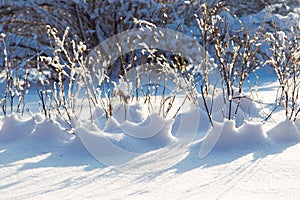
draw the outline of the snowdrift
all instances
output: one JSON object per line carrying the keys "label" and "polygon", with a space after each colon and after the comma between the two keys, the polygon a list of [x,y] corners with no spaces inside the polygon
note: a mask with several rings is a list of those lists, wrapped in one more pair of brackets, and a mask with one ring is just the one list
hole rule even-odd
{"label": "snowdrift", "polygon": [[[93,114],[94,123],[91,124],[85,121],[79,121],[73,125],[77,125],[74,135],[65,132],[63,128],[63,122],[61,118],[47,119],[43,116],[39,114],[27,118],[16,115],[7,116],[1,118],[0,143],[4,144],[19,141],[27,141],[26,145],[35,146],[45,152],[51,152],[57,149],[63,149],[67,152],[72,152],[86,155],[88,152],[104,165],[111,166],[118,166],[138,160],[140,163],[145,161],[145,155],[157,154],[158,152],[162,155],[172,151],[176,148],[177,161],[180,156],[184,156],[190,149],[198,147],[198,157],[201,159],[207,157],[211,152],[218,153],[230,153],[234,151],[247,150],[253,151],[268,146],[288,143],[292,144],[300,141],[300,121],[293,122],[289,120],[282,121],[268,130],[264,126],[262,122],[251,122],[246,120],[240,121],[223,119],[218,121],[213,121],[214,126],[210,126],[208,118],[206,114],[202,109],[193,109],[192,107],[177,115],[175,119],[165,119],[155,113],[146,115],[141,106],[136,105],[128,106],[126,117],[122,114],[125,110],[118,109],[119,113],[107,120],[104,111],[100,108],[96,108]],[[253,113],[258,114],[258,108],[254,105],[246,100],[241,103],[241,112],[251,107]],[[218,100],[215,100],[217,114],[224,108]],[[172,165],[177,162],[169,158],[168,159]],[[218,118],[213,115],[213,119]]]}

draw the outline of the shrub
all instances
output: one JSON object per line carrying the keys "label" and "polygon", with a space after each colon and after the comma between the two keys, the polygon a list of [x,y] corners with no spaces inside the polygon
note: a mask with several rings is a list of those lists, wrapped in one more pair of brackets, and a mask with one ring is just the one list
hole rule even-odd
{"label": "shrub", "polygon": [[273,33],[268,32],[266,35],[266,40],[270,46],[270,52],[266,55],[268,59],[266,60],[265,65],[271,65],[276,73],[279,84],[280,85],[278,90],[276,102],[276,108],[282,104],[284,105],[285,110],[285,114],[288,119],[295,121],[300,111],[299,101],[300,79],[300,62],[299,58],[300,40],[299,36],[300,30],[300,22],[295,27],[291,27],[291,37],[287,37],[286,33],[282,31],[276,31]]}

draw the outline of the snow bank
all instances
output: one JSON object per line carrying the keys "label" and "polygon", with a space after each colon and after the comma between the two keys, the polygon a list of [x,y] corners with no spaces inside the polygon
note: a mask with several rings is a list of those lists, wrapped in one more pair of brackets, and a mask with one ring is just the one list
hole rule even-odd
{"label": "snow bank", "polygon": [[46,119],[41,122],[37,122],[35,125],[34,129],[31,134],[29,139],[34,142],[43,144],[46,146],[60,146],[71,141],[73,138],[72,134],[67,133],[58,126],[53,120],[49,119]]}
{"label": "snow bank", "polygon": [[[142,154],[154,151],[166,147],[171,144],[176,143],[177,139],[173,136],[171,131],[174,120],[172,119],[164,119],[156,113],[149,114],[146,118],[143,116],[139,106],[135,105],[129,106],[126,110],[122,110],[122,106],[114,112],[119,112],[118,115],[110,117],[103,125],[106,116],[98,108],[94,115],[97,119],[97,123],[93,124],[87,123],[82,123],[80,127],[77,128],[76,133],[79,136],[80,140],[87,150],[98,160],[103,164],[111,166],[120,165],[130,161],[131,160]],[[124,113],[128,114],[125,119]]]}
{"label": "snow bank", "polygon": [[[140,155],[158,150],[173,145],[193,145],[195,140],[200,141],[201,146],[198,157],[203,158],[213,151],[218,152],[228,152],[245,149],[252,150],[260,148],[271,141],[280,142],[300,142],[300,120],[293,122],[289,120],[282,121],[266,133],[263,123],[257,123],[245,121],[237,127],[237,121],[224,119],[219,121],[214,121],[214,126],[210,127],[207,115],[202,109],[195,109],[192,107],[177,115],[175,119],[165,119],[155,113],[145,116],[141,106],[133,105],[122,111],[119,110],[119,118],[112,117],[107,120],[105,113],[101,108],[97,108],[93,114],[93,118],[96,123],[91,124],[87,122],[78,124],[76,131],[77,137],[71,134],[66,133],[63,128],[64,122],[61,118],[47,119],[42,115],[38,114],[29,119],[25,119],[16,115],[9,116],[1,118],[0,142],[5,143],[23,138],[27,138],[28,143],[40,148],[47,147],[43,150],[47,150],[62,148],[69,152],[77,152],[76,154],[86,153],[86,149],[95,157],[99,160],[110,165],[114,165],[130,161]],[[241,102],[241,108],[247,107],[256,108],[253,104],[246,99],[247,101]],[[225,108],[218,105],[222,102],[219,95],[215,102],[218,109],[225,110]],[[128,114],[128,119],[124,120],[123,112]]]}
{"label": "snow bank", "polygon": [[34,128],[35,123],[33,119],[23,119],[19,116],[17,115],[13,115],[9,116],[6,116],[2,118],[1,119],[0,140],[0,143],[6,143],[6,142],[18,140],[26,136],[29,136],[33,130]]}
{"label": "snow bank", "polygon": [[172,127],[172,134],[176,137],[182,140],[189,140],[194,139],[191,137],[195,137],[195,134],[200,134],[201,136],[204,132],[205,134],[209,128],[210,124],[209,120],[206,113],[202,110],[194,107],[192,107],[193,109],[178,114],[175,118],[175,120]]}
{"label": "snow bank", "polygon": [[300,140],[300,132],[298,126],[299,128],[299,121],[298,119],[297,124],[294,122],[290,120],[286,119],[285,121],[280,122],[273,128],[268,132],[268,136],[273,140],[277,142],[284,142],[282,143],[291,142],[299,142]]}
{"label": "snow bank", "polygon": [[234,150],[238,150],[247,149],[253,150],[261,148],[265,144],[271,145],[270,144],[276,145],[279,143],[295,143],[300,142],[300,121],[299,119],[294,122],[290,120],[286,119],[285,121],[282,121],[277,124],[267,132],[265,127],[264,129],[264,124],[260,122],[251,122],[245,121],[240,127],[236,128],[236,122],[232,120],[226,120],[225,118],[224,122],[214,122],[214,126],[210,129],[205,137],[202,141],[202,145],[199,153],[199,157],[203,158],[208,155],[211,151],[220,152],[229,152]]}
{"label": "snow bank", "polygon": [[162,117],[155,113],[152,113],[145,120],[139,123],[135,123],[127,120],[120,124],[119,127],[124,133],[130,136],[138,138],[149,138],[154,136],[162,130],[165,126],[168,121],[163,119]]}
{"label": "snow bank", "polygon": [[125,121],[135,122],[136,123],[141,122],[148,116],[145,116],[145,113],[148,113],[147,111],[145,112],[145,108],[142,106],[138,104],[130,104],[125,106],[124,104],[120,104],[119,102],[115,102],[115,105],[113,105],[113,114],[112,114],[117,121],[121,123]]}
{"label": "snow bank", "polygon": [[51,119],[45,119],[44,115],[37,114],[32,118],[24,117],[17,115],[6,116],[1,119],[0,139],[0,143],[6,144],[10,142],[18,141],[25,141],[25,144],[30,148],[42,148],[47,147],[44,150],[54,149],[58,147],[63,147],[67,144],[72,144],[70,143],[75,142],[75,136],[64,131],[61,126],[58,122]]}
{"label": "snow bank", "polygon": [[209,131],[207,135],[203,140],[203,143],[200,150],[199,155],[200,158],[203,158],[208,155],[211,151],[224,152],[241,149],[254,149],[267,143],[267,135],[264,130],[261,123],[254,123],[246,122],[241,126],[237,128],[233,120],[226,120],[222,123],[214,122],[214,126]]}
{"label": "snow bank", "polygon": [[[114,116],[108,119],[107,118],[107,117],[104,109],[99,104],[94,110],[92,116],[94,121],[100,129],[110,132],[117,128],[123,123],[127,124],[131,126],[130,123],[143,125],[143,123],[145,123],[147,116],[145,116],[145,109],[141,105],[137,104],[124,105],[124,104],[117,101],[113,103],[112,108],[113,106],[113,110],[112,115]],[[125,126],[124,124],[123,127]]]}

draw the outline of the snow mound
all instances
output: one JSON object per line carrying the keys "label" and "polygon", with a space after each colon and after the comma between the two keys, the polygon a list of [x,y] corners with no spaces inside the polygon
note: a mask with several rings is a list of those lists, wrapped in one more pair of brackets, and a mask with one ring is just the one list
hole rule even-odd
{"label": "snow mound", "polygon": [[62,145],[71,141],[73,137],[72,135],[68,133],[63,130],[56,124],[55,124],[53,120],[49,119],[46,119],[40,122],[37,122],[30,136],[30,140],[34,142],[35,143],[40,143],[45,145],[46,146],[53,146]]}
{"label": "snow mound", "polygon": [[1,123],[2,123],[0,131],[0,143],[5,143],[10,141],[14,141],[22,138],[26,136],[30,135],[34,128],[35,123],[33,119],[22,119],[20,116],[16,115],[12,115],[10,116],[6,116],[1,119]]}
{"label": "snow mound", "polygon": [[[107,119],[107,122],[106,120],[104,131],[107,132],[112,132],[118,130],[119,124],[119,122],[113,117],[109,117],[111,118]],[[97,124],[99,126],[100,130],[102,128]]]}
{"label": "snow mound", "polygon": [[159,149],[167,146],[171,144],[176,142],[177,140],[172,134],[171,129],[173,122],[173,120],[164,120],[161,124],[165,125],[157,132],[153,132],[149,135],[148,136],[150,137],[140,137],[141,133],[146,132],[147,132],[146,128],[144,131],[140,132],[130,132],[129,134],[121,130],[120,133],[116,134],[109,134],[110,141],[115,145],[122,149],[126,151],[140,153],[144,153]]}
{"label": "snow mound", "polygon": [[203,143],[200,150],[199,155],[200,158],[204,158],[207,155],[212,151],[225,152],[234,150],[239,149],[252,149],[261,146],[267,142],[267,135],[263,129],[262,124],[246,122],[240,127],[236,128],[235,121],[231,120],[225,120],[223,123],[215,122],[213,127],[209,131],[207,135],[203,140]]}
{"label": "snow mound", "polygon": [[121,104],[117,100],[113,106],[113,111],[112,115],[117,121],[121,123],[125,121],[128,121],[138,123],[143,121],[147,116],[143,116],[145,115],[143,114],[148,112],[145,112],[143,106],[142,106],[138,104],[134,104],[124,105],[123,103]]}
{"label": "snow mound", "polygon": [[299,128],[298,128],[296,123],[290,120],[286,119],[286,120],[280,122],[273,128],[268,132],[268,136],[273,140],[277,142],[284,142],[282,143],[291,142],[299,142],[300,140],[300,133]]}
{"label": "snow mound", "polygon": [[127,124],[131,127],[132,124],[138,124],[142,125],[142,123],[145,123],[147,116],[144,116],[144,111],[142,106],[138,104],[134,104],[126,105],[115,102],[113,106],[113,111],[112,116],[108,120],[105,111],[101,106],[101,105],[97,106],[93,112],[92,117],[93,119],[96,123],[98,127],[102,130],[104,129],[109,132],[114,130],[121,126],[119,125],[124,123],[123,127]]}
{"label": "snow mound", "polygon": [[161,117],[157,114],[154,113],[150,115],[149,116],[147,119],[140,123],[135,123],[127,120],[120,124],[119,127],[124,133],[133,137],[142,138],[148,138],[153,136],[157,133],[161,131],[161,130],[164,126],[164,122]]}
{"label": "snow mound", "polygon": [[206,113],[202,110],[198,108],[192,107],[193,109],[188,110],[178,114],[175,118],[174,122],[172,126],[172,133],[176,138],[180,140],[180,142],[186,142],[193,141],[195,137],[203,137],[209,129],[210,125],[209,119]]}
{"label": "snow mound", "polygon": [[97,160],[106,165],[120,165],[130,161],[131,160],[142,154],[154,151],[176,143],[177,139],[173,136],[171,131],[174,120],[172,119],[165,119],[155,113],[153,113],[140,122],[134,122],[131,120],[125,120],[121,123],[114,117],[110,117],[107,121],[103,130],[98,124],[90,124],[86,123],[77,128],[76,133],[85,147]]}

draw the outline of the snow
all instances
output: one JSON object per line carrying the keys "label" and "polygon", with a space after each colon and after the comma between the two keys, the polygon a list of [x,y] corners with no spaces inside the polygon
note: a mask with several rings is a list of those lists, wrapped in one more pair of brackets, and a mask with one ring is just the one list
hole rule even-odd
{"label": "snow", "polygon": [[[133,162],[129,162],[128,165],[115,168],[111,166],[105,166],[92,157],[77,138],[72,138],[65,143],[61,143],[60,136],[56,134],[47,134],[47,130],[55,130],[55,126],[48,120],[35,123],[36,128],[34,134],[21,137],[22,131],[17,135],[12,136],[10,141],[1,142],[0,157],[0,180],[1,199],[47,199],[51,198],[62,199],[72,199],[76,198],[85,199],[94,199],[98,198],[111,199],[223,199],[295,199],[299,198],[300,160],[299,155],[300,145],[295,143],[286,143],[278,142],[274,145],[266,144],[251,150],[246,150],[241,147],[238,151],[229,152],[213,152],[206,157],[201,159],[197,155],[201,145],[201,140],[182,147],[171,150],[154,152],[142,155]],[[261,133],[261,126],[250,124],[234,129],[232,120],[227,122],[223,129],[227,129],[229,137],[234,139],[237,134],[242,134],[241,138],[246,138],[257,129],[257,140],[250,141],[250,146],[266,136]],[[7,119],[4,123],[10,123],[12,130],[21,124],[25,132],[29,133],[32,127],[28,121],[22,121],[16,117]],[[171,166],[153,172],[137,171],[144,167],[164,166],[171,159],[173,162]],[[228,144],[220,142],[220,147],[228,147]],[[41,133],[46,134],[42,137],[37,137]],[[177,155],[176,161],[172,160]],[[34,143],[31,137],[35,137]],[[189,151],[182,153],[184,149]],[[140,158],[144,162],[139,162]]]}
{"label": "snow", "polygon": [[[283,109],[276,110],[268,120],[264,120],[273,107],[278,87],[275,75],[264,69],[256,71],[260,78],[257,92],[246,91],[240,99],[232,99],[233,110],[239,106],[236,116],[228,116],[228,104],[224,103],[222,91],[216,88],[215,97],[207,96],[208,109],[212,106],[212,127],[206,113],[202,98],[198,98],[198,107],[191,103],[187,103],[174,119],[170,117],[163,118],[157,112],[160,105],[150,105],[154,108],[150,113],[148,104],[129,103],[125,105],[118,102],[111,102],[115,108],[112,116],[108,120],[105,112],[100,106],[95,108],[92,116],[93,124],[89,121],[86,113],[88,108],[83,108],[83,116],[71,120],[71,126],[75,129],[74,134],[65,132],[65,128],[69,126],[61,116],[53,116],[49,119],[37,112],[27,116],[12,114],[0,118],[0,199],[175,199],[300,199],[300,118],[295,121],[287,120]],[[242,22],[248,22],[247,27],[254,31],[262,22],[274,20],[283,31],[298,19],[300,15],[291,13],[284,17],[276,14],[272,19],[263,12],[241,17]],[[117,87],[125,99],[130,98],[131,84],[122,81]],[[229,19],[232,29],[239,25],[233,17]],[[182,97],[174,106],[179,106],[185,97]],[[295,58],[299,58],[299,52],[295,52]],[[170,116],[177,112],[171,109]],[[156,102],[161,102],[159,95]],[[250,101],[250,97],[256,101]]]}
{"label": "snow", "polygon": [[209,153],[213,150],[222,152],[226,152],[232,150],[236,151],[250,148],[252,149],[258,146],[262,146],[263,144],[267,143],[267,135],[263,129],[261,123],[245,122],[241,127],[236,128],[235,121],[231,120],[226,120],[222,123],[215,122],[214,125],[205,137],[203,141],[203,144],[199,153],[199,157],[202,158],[206,157],[208,153]]}
{"label": "snow", "polygon": [[1,119],[1,120],[0,141],[4,143],[7,142],[13,141],[27,136],[29,135],[31,130],[33,130],[34,125],[34,121],[33,119],[25,120],[20,119],[19,116],[13,115]]}
{"label": "snow", "polygon": [[[173,120],[162,118],[155,114],[147,116],[141,115],[142,108],[132,104],[131,116],[139,116],[139,120],[135,122],[129,119],[124,121],[112,118],[103,124],[104,111],[99,108],[94,112],[94,118],[101,122],[93,124],[82,122],[76,131],[77,137],[63,131],[52,120],[46,119],[43,115],[37,114],[32,117],[22,117],[14,115],[1,118],[0,143],[0,183],[1,199],[72,199],[76,198],[85,199],[200,199],[297,199],[300,195],[300,189],[299,182],[300,178],[299,135],[299,121],[293,122],[283,119],[281,112],[275,113],[273,119],[282,119],[276,123],[271,121],[264,123],[252,121],[248,121],[237,128],[234,120],[225,120],[221,122],[214,122],[214,127],[207,126],[208,122],[202,109],[187,109]],[[264,100],[271,99],[275,88],[271,85],[261,87],[260,97]],[[155,127],[159,133],[144,139],[142,133],[151,134],[149,125]],[[196,127],[196,116],[200,118]]]}
{"label": "snow", "polygon": [[296,123],[287,119],[286,120],[278,123],[273,129],[269,131],[270,138],[271,138],[276,141],[281,142],[299,142],[300,140],[300,132]]}

